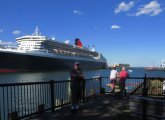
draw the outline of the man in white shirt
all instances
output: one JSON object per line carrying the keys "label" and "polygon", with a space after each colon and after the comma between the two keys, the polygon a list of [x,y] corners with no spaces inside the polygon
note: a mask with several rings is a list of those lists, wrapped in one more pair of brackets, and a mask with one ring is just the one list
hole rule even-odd
{"label": "man in white shirt", "polygon": [[113,68],[110,73],[110,77],[111,87],[111,92],[115,92],[115,88],[117,77],[118,71],[117,73],[116,67],[113,67]]}

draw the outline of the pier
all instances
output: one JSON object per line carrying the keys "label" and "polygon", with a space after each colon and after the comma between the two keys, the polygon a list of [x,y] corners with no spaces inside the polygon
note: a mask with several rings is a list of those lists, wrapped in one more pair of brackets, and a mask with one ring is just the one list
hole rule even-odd
{"label": "pier", "polygon": [[0,97],[1,95],[0,104],[0,120],[16,120],[21,119],[40,120],[55,119],[59,120],[86,119],[91,120],[96,119],[101,120],[108,119],[108,118],[113,120],[124,119],[140,120],[141,119],[145,120],[149,118],[160,119],[165,119],[164,115],[165,107],[164,99],[165,95],[163,89],[163,83],[165,78],[149,78],[145,77],[133,77],[127,78],[126,83],[126,96],[122,97],[119,90],[117,85],[116,88],[115,93],[110,93],[110,82],[108,77],[97,77],[85,80],[85,84],[82,92],[83,93],[82,98],[80,105],[80,108],[77,113],[72,113],[70,110],[70,80],[62,81],[55,81],[51,80],[47,82],[38,82],[20,83],[16,83],[0,84]]}
{"label": "pier", "polygon": [[78,113],[72,113],[70,109],[70,106],[64,107],[63,108],[58,110],[55,112],[48,112],[38,116],[34,117],[33,117],[29,120],[106,120],[111,119],[115,120],[119,119],[126,120],[130,119],[131,120],[136,120],[136,117],[131,116],[129,108],[129,102],[128,97],[125,97],[115,96],[111,94],[105,94],[103,95],[99,95],[92,98],[88,100],[84,103],[80,103],[80,109],[76,112]]}

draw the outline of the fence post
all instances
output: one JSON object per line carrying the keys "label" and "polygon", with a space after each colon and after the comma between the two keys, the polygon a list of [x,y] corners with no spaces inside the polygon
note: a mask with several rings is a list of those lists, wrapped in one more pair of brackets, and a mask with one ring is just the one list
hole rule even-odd
{"label": "fence post", "polygon": [[143,92],[142,90],[143,94],[142,92],[143,96],[147,96],[148,94],[147,84],[147,80],[148,80],[146,76],[146,74],[145,72],[144,83]]}
{"label": "fence post", "polygon": [[102,77],[100,75],[99,79],[100,85],[100,94],[102,94]]}
{"label": "fence post", "polygon": [[162,82],[163,86],[163,89],[162,87],[163,91],[163,95],[165,99],[165,89],[164,88],[165,84],[165,80],[163,78],[163,84]]}
{"label": "fence post", "polygon": [[[145,120],[147,119],[147,100],[146,99],[142,99],[142,119]],[[145,72],[144,83],[143,92],[142,90],[143,94],[142,92],[144,98],[145,97],[146,97],[148,93],[147,84],[147,80],[148,80]]]}
{"label": "fence post", "polygon": [[54,100],[55,102],[54,95],[54,81],[52,80],[50,80],[50,84],[51,94],[51,109],[53,113],[55,111],[54,107],[55,108]]}

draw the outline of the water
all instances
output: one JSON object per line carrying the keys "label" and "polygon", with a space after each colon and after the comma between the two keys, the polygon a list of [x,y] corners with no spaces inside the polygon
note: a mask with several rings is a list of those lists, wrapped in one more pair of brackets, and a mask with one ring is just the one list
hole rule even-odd
{"label": "water", "polygon": [[[49,81],[51,80],[59,81],[64,80],[70,80],[70,72],[68,71],[50,71],[46,72],[30,72],[12,73],[0,73],[0,83],[14,83],[31,82]],[[103,70],[93,70],[83,71],[86,79],[91,78],[95,76],[98,76],[109,77],[110,73],[110,69],[107,69]],[[144,68],[131,68],[127,69],[129,73],[130,77],[144,77],[145,73],[145,72]],[[165,71],[146,71],[147,77],[164,77],[165,79]],[[118,71],[120,71],[119,69]]]}
{"label": "water", "polygon": [[[45,81],[56,80],[54,81],[69,80],[70,78],[70,71],[58,71],[60,72],[54,71],[51,71],[47,72],[30,72],[14,73],[6,73],[0,74],[0,83],[10,83],[27,82],[36,82]],[[109,70],[87,70],[89,71],[84,71],[84,75],[86,79],[91,78],[95,76],[109,76]]]}
{"label": "water", "polygon": [[165,71],[148,71],[146,72],[148,77],[158,77],[165,78]]}

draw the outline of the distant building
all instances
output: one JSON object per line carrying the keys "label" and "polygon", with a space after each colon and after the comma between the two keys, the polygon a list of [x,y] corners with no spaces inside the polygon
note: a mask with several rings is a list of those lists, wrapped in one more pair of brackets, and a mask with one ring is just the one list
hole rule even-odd
{"label": "distant building", "polygon": [[113,65],[115,66],[120,67],[124,67],[122,66],[126,67],[130,67],[130,64],[117,63],[115,64]]}
{"label": "distant building", "polygon": [[161,67],[164,68],[165,68],[165,59],[162,59],[162,63]]}

